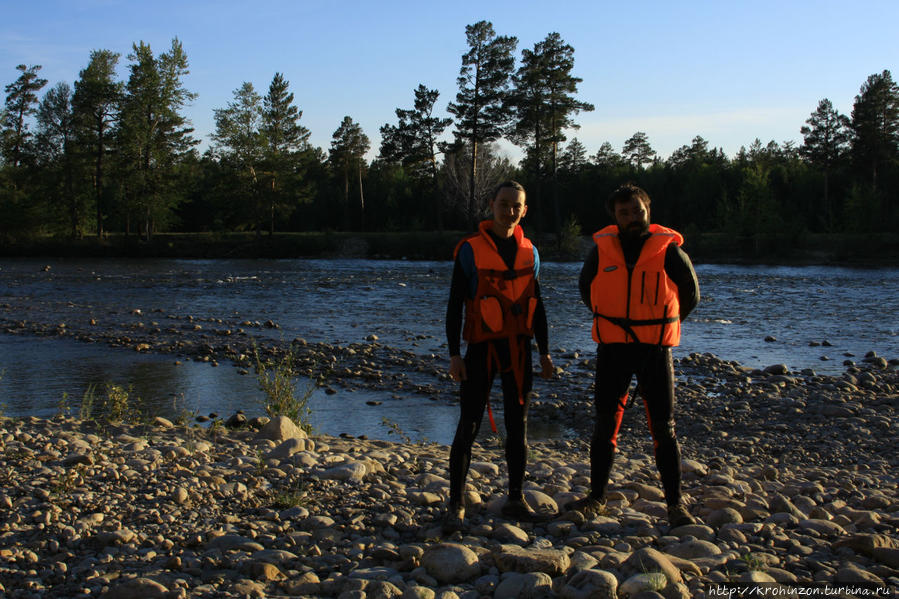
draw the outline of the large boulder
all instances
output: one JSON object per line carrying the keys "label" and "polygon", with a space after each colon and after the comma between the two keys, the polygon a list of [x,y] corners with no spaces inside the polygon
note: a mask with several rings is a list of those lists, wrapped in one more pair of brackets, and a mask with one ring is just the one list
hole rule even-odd
{"label": "large boulder", "polygon": [[467,547],[456,543],[441,543],[428,548],[421,558],[421,565],[426,569],[427,573],[442,584],[451,584],[468,581],[481,574],[481,570],[477,554]]}
{"label": "large boulder", "polygon": [[308,439],[307,434],[299,426],[286,416],[281,415],[275,417],[264,426],[257,435],[257,439],[267,439],[277,442],[281,442],[288,439]]}
{"label": "large boulder", "polygon": [[514,545],[504,545],[498,550],[493,552],[494,563],[501,572],[516,572],[520,573],[543,572],[555,577],[564,574],[568,569],[571,563],[569,555],[561,550],[524,548]]}

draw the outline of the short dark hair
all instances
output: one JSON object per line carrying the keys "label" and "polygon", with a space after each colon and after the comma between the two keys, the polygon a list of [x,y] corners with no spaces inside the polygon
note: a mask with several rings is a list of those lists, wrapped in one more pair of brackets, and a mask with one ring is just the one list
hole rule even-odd
{"label": "short dark hair", "polygon": [[524,187],[519,183],[513,180],[508,180],[501,183],[495,188],[493,193],[491,197],[491,201],[495,200],[499,194],[502,189],[507,188],[511,188],[516,190],[526,195]]}
{"label": "short dark hair", "polygon": [[608,214],[614,217],[615,209],[615,205],[620,202],[627,202],[633,199],[637,199],[641,201],[645,207],[649,207],[651,202],[650,198],[646,191],[632,183],[625,183],[616,189],[608,198],[606,202],[606,207]]}

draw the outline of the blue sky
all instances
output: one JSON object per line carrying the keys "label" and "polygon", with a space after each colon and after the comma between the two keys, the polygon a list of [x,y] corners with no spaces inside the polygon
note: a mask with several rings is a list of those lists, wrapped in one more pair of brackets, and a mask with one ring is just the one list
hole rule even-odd
{"label": "blue sky", "polygon": [[[158,53],[167,49],[175,35],[182,41],[191,66],[185,85],[200,96],[186,111],[205,147],[214,128],[213,109],[227,106],[235,89],[248,80],[264,95],[275,72],[282,72],[289,82],[314,145],[326,148],[345,114],[361,124],[377,153],[380,125],[395,122],[394,109],[412,107],[414,89],[421,83],[440,91],[439,109],[442,114],[457,92],[456,79],[466,47],[465,25],[490,20],[498,34],[519,37],[517,56],[554,31],[575,48],[575,75],[582,78],[578,97],[597,108],[576,118],[582,129],[570,132],[593,154],[605,140],[618,151],[633,132],[645,131],[653,147],[663,158],[698,135],[731,156],[755,139],[802,142],[799,130],[822,97],[846,115],[867,76],[899,66],[899,3],[894,0],[850,2],[770,0],[601,2],[461,1],[454,2],[360,1],[200,1],[38,0],[6,4],[0,28],[0,84],[5,85],[17,78],[16,64],[43,64],[41,74],[51,82],[74,82],[93,48],[121,52],[120,74],[124,80],[131,43],[144,40]],[[502,146],[513,159],[521,157],[517,148]]]}

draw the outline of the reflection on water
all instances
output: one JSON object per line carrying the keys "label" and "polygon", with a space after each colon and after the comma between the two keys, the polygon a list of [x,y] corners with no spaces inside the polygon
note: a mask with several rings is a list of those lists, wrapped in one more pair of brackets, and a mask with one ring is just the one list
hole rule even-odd
{"label": "reflection on water", "polygon": [[[215,413],[226,418],[239,409],[251,416],[264,414],[264,396],[252,375],[241,375],[236,368],[224,364],[216,368],[205,362],[184,361],[177,365],[174,357],[108,349],[104,346],[81,343],[66,339],[0,335],[0,363],[4,372],[0,384],[0,402],[4,415],[52,417],[66,407],[73,416],[79,414],[84,393],[92,386],[99,395],[109,383],[128,389],[130,400],[141,404],[146,412],[176,419],[185,415]],[[434,401],[422,396],[360,390],[353,391],[341,390],[331,396],[319,388],[310,397],[310,422],[316,431],[333,435],[346,434],[387,439],[404,435],[415,441],[427,440],[445,444],[451,443],[458,416],[458,407],[445,401]],[[555,424],[529,423],[530,438],[561,437],[570,432]],[[502,407],[495,410],[498,429],[503,430]],[[48,355],[54,355],[53,367],[39,367]],[[479,434],[482,438],[490,433],[486,423]],[[300,382],[301,390],[311,383],[303,378]]]}

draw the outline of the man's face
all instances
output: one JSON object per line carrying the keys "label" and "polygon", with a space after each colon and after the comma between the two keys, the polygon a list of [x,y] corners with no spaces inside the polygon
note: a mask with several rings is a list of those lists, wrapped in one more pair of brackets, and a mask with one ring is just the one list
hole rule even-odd
{"label": "man's face", "polygon": [[614,208],[614,216],[620,233],[625,236],[630,237],[638,237],[646,233],[649,228],[649,209],[640,199],[633,198],[629,200],[621,202],[616,202]]}
{"label": "man's face", "polygon": [[510,187],[503,187],[499,192],[491,204],[493,215],[493,221],[505,228],[514,228],[525,215],[527,211],[524,192],[515,189]]}

